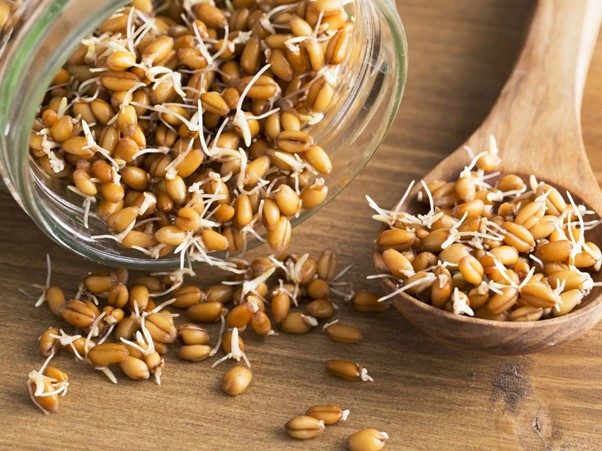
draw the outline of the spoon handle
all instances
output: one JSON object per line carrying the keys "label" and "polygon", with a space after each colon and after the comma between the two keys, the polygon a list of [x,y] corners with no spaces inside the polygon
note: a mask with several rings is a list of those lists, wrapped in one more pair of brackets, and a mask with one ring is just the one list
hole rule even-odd
{"label": "spoon handle", "polygon": [[576,178],[581,177],[583,182],[596,183],[586,156],[581,135],[580,108],[587,73],[602,18],[602,0],[540,0],[537,4],[526,42],[514,70],[490,114],[477,132],[469,139],[468,144],[480,150],[485,146],[490,134],[496,137],[501,150],[505,169],[522,173],[530,173],[549,179],[572,190]]}
{"label": "spoon handle", "polygon": [[533,100],[537,103],[550,102],[547,111],[559,110],[558,106],[570,107],[573,114],[579,115],[586,77],[602,18],[602,2],[598,0],[540,0],[536,7],[528,35],[522,52],[513,73],[504,90],[509,91],[515,96]]}

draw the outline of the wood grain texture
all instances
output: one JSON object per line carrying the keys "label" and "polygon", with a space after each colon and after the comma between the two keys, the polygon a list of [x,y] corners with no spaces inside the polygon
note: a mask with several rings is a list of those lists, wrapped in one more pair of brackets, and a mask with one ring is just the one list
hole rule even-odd
{"label": "wood grain texture", "polygon": [[[230,449],[340,449],[347,435],[362,427],[376,427],[392,435],[387,449],[465,448],[536,449],[599,449],[602,445],[602,408],[600,404],[602,358],[600,326],[581,339],[551,351],[527,357],[495,357],[447,349],[429,339],[391,310],[375,315],[361,315],[342,308],[340,317],[361,327],[366,340],[354,346],[331,343],[318,331],[304,337],[277,336],[264,343],[252,339],[247,342],[256,377],[248,393],[232,400],[218,391],[217,382],[226,366],[213,370],[206,363],[186,364],[168,356],[163,386],[125,381],[114,387],[100,375],[61,355],[56,362],[69,373],[73,384],[58,416],[44,417],[29,401],[25,391],[26,374],[40,362],[34,339],[48,323],[49,313],[16,291],[44,278],[44,253],[49,251],[54,258],[55,283],[70,289],[92,266],[49,243],[6,194],[0,195],[0,282],[4,294],[0,304],[0,393],[3,409],[0,413],[0,447],[91,449],[95,448]],[[525,0],[398,0],[398,6],[409,36],[410,68],[406,94],[395,127],[370,164],[338,199],[298,228],[292,250],[316,252],[329,245],[339,249],[342,261],[356,263],[350,275],[358,287],[365,284],[364,276],[374,271],[371,262],[372,241],[378,229],[362,196],[368,192],[383,205],[393,205],[411,179],[421,176],[467,139],[489,112],[512,68],[522,42],[533,3]],[[319,440],[303,443],[286,439],[281,425],[291,416],[318,402],[337,402],[352,410],[349,422],[330,428]],[[602,98],[602,49],[600,45],[595,54],[585,93],[583,118],[586,146],[594,156],[602,144],[601,110]],[[351,383],[327,377],[322,362],[331,357],[353,358],[367,366],[375,383]],[[602,161],[592,158],[597,179],[602,181]]]}

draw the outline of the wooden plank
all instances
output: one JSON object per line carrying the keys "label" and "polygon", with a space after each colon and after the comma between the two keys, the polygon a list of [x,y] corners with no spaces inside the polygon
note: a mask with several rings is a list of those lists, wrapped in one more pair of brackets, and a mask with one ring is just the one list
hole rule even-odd
{"label": "wooden plank", "polygon": [[[0,281],[4,295],[0,305],[0,395],[4,403],[0,418],[0,447],[91,449],[103,447],[133,448],[282,449],[341,448],[347,435],[362,427],[375,427],[390,433],[389,449],[465,448],[600,448],[602,441],[602,409],[600,405],[602,357],[600,327],[573,343],[542,354],[512,358],[481,355],[444,348],[427,338],[392,310],[376,315],[361,315],[341,307],[341,317],[362,327],[366,339],[355,347],[331,343],[319,331],[303,337],[277,336],[267,340],[247,340],[256,376],[248,393],[234,400],[221,395],[216,383],[226,366],[213,370],[206,364],[186,364],[169,355],[163,386],[125,381],[113,387],[101,375],[73,362],[68,356],[59,356],[58,363],[71,375],[72,385],[58,416],[44,417],[30,403],[25,391],[26,374],[40,362],[34,339],[48,323],[49,314],[17,291],[44,279],[44,252],[52,252],[56,283],[70,289],[92,266],[50,243],[6,194],[0,196],[0,265]],[[371,242],[379,226],[370,219],[364,196],[367,192],[384,205],[392,205],[410,180],[419,177],[464,141],[483,119],[497,97],[517,55],[534,2],[525,0],[397,1],[407,31],[411,50],[409,78],[405,98],[395,126],[376,156],[341,196],[294,232],[293,251],[317,253],[326,246],[338,248],[343,262],[356,264],[349,275],[357,286],[368,286],[363,277],[371,272]],[[281,429],[286,420],[316,402],[337,402],[352,410],[349,421],[329,429],[320,439],[305,444],[287,439]],[[599,45],[593,61],[584,102],[583,117],[586,145],[592,157],[602,145],[600,123],[602,96],[602,49]],[[352,357],[366,366],[375,379],[375,383],[349,383],[326,376],[322,363],[329,357]],[[598,178],[602,180],[602,159],[593,162]]]}

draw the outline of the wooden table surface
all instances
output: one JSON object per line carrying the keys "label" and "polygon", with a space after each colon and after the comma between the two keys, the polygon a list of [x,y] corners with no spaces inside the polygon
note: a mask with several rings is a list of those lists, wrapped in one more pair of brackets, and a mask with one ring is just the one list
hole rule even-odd
{"label": "wooden table surface", "polygon": [[[242,396],[232,399],[221,394],[216,383],[228,364],[213,369],[206,363],[186,364],[169,355],[162,385],[124,381],[112,386],[102,375],[62,354],[55,362],[70,374],[71,386],[58,415],[44,416],[30,403],[25,387],[28,372],[41,363],[34,338],[52,321],[46,307],[35,309],[32,302],[16,290],[44,281],[44,253],[50,252],[54,262],[54,283],[71,290],[93,266],[51,243],[31,222],[7,194],[0,194],[0,287],[0,397],[0,447],[54,448],[271,449],[340,449],[349,433],[370,426],[390,433],[389,449],[415,448],[596,449],[602,448],[602,325],[575,342],[534,356],[496,357],[448,349],[432,341],[391,310],[375,315],[360,315],[342,306],[340,317],[361,327],[366,339],[357,345],[336,345],[318,331],[303,337],[279,335],[265,341],[249,339],[247,344],[255,375],[252,387]],[[293,251],[316,253],[328,245],[339,250],[343,263],[355,263],[350,276],[357,287],[368,286],[363,276],[372,273],[371,244],[377,229],[363,196],[368,193],[385,206],[393,205],[411,179],[418,178],[467,138],[488,112],[513,65],[523,39],[534,2],[525,0],[398,0],[398,5],[410,42],[410,68],[406,92],[396,124],[375,157],[340,197],[294,232]],[[282,424],[314,403],[339,403],[352,411],[348,422],[328,429],[321,438],[305,443],[286,438]],[[583,107],[584,137],[598,177],[602,181],[602,159],[597,153],[602,144],[602,41],[594,56]],[[323,362],[332,357],[353,358],[366,366],[374,378],[374,383],[352,383],[334,379],[325,373]]]}

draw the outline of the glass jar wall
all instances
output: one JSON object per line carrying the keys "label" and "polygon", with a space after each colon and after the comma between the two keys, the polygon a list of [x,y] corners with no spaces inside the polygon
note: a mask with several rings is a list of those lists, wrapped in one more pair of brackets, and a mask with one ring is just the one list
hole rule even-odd
{"label": "glass jar wall", "polygon": [[[0,138],[0,165],[5,185],[34,222],[55,241],[84,257],[108,265],[155,270],[179,266],[179,258],[152,259],[136,250],[126,250],[113,241],[91,238],[107,233],[105,222],[91,214],[88,227],[84,227],[82,199],[32,164],[28,148],[32,123],[48,85],[57,71],[86,35],[118,8],[128,3],[122,0],[16,0],[11,2],[13,9],[3,29],[0,62],[0,127],[3,132]],[[333,172],[325,178],[329,191],[327,202],[341,192],[367,162],[384,137],[396,114],[403,91],[407,67],[407,48],[402,26],[393,0],[354,0],[351,5],[355,19],[351,50],[340,72],[334,100],[323,120],[310,128],[314,140],[328,152],[333,164]],[[317,211],[319,207],[302,212],[292,223],[298,225]],[[248,248],[261,243],[257,238],[249,239]]]}

